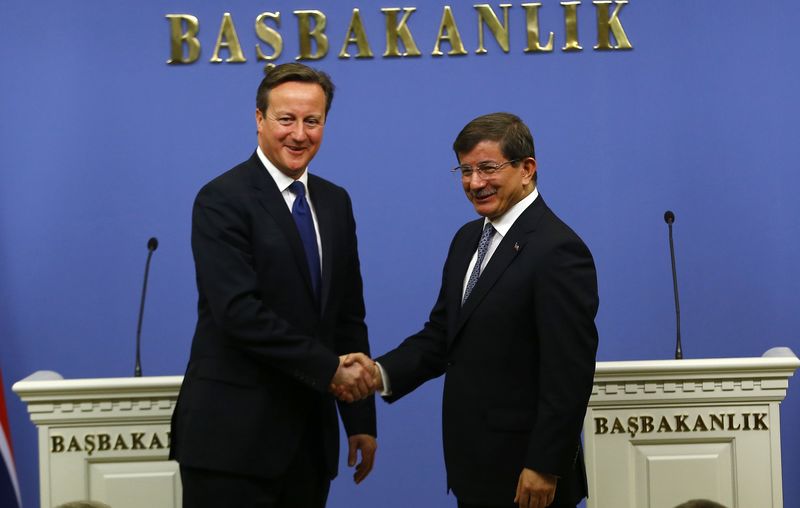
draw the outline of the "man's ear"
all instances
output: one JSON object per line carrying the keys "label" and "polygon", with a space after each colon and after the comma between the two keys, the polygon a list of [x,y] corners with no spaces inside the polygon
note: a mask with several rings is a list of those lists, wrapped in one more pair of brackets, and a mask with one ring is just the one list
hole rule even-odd
{"label": "man's ear", "polygon": [[537,170],[537,166],[536,161],[533,157],[528,157],[523,159],[521,163],[522,165],[521,170],[523,174],[524,183],[527,185],[527,183],[534,180],[534,176]]}

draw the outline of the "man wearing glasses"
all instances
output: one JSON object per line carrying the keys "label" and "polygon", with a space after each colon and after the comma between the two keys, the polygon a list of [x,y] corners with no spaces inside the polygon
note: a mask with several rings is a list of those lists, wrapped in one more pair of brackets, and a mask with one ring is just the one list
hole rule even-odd
{"label": "man wearing glasses", "polygon": [[453,238],[445,265],[440,294],[423,329],[377,360],[376,378],[385,400],[392,403],[430,379],[446,374],[443,399],[443,435],[448,487],[454,491],[459,507],[574,507],[588,492],[579,436],[592,385],[598,337],[594,322],[598,306],[596,274],[592,256],[583,241],[548,208],[537,189],[536,163],[532,135],[520,118],[507,113],[494,113],[474,119],[460,132],[453,145],[459,164],[453,171],[460,174],[463,190],[481,218],[464,225]]}

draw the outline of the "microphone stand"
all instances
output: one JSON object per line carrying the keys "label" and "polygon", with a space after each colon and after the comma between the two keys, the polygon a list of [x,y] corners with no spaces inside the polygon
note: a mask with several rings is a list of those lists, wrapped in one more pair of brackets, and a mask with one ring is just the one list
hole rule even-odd
{"label": "microphone stand", "polygon": [[142,373],[140,355],[141,329],[142,325],[145,299],[146,294],[148,277],[150,264],[153,253],[158,248],[158,240],[153,236],[148,242],[148,255],[146,261],[145,271],[139,311],[136,338],[136,359],[134,377],[141,377]]}
{"label": "microphone stand", "polygon": [[676,266],[673,237],[673,225],[675,218],[673,211],[667,211],[664,215],[665,222],[667,223],[669,232],[669,240],[672,272],[674,296],[676,312],[676,342],[675,359],[683,359],[680,326],[680,311],[676,270]]}

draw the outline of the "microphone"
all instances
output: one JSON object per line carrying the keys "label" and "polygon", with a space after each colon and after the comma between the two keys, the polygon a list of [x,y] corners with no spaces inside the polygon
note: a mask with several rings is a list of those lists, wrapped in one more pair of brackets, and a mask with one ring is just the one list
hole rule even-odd
{"label": "microphone", "polygon": [[142,373],[140,357],[140,353],[141,331],[148,277],[150,263],[153,253],[158,248],[158,239],[152,236],[147,243],[148,254],[145,267],[143,287],[141,297],[136,337],[136,362],[135,366],[134,377],[141,377]]}
{"label": "microphone", "polygon": [[678,290],[675,258],[673,238],[673,230],[672,226],[675,221],[675,215],[672,211],[668,210],[664,213],[664,220],[669,229],[669,240],[671,260],[673,285],[676,313],[676,342],[675,359],[682,359],[683,357],[681,341],[680,324],[680,312]]}

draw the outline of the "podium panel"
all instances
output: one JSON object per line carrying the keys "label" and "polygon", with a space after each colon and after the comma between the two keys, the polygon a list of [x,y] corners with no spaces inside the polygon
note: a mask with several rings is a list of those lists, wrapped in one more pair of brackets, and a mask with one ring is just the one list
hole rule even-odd
{"label": "podium panel", "polygon": [[735,486],[734,476],[731,472],[734,465],[733,441],[716,443],[710,442],[662,443],[643,444],[635,447],[636,456],[633,460],[635,471],[634,487],[638,495],[635,500],[636,506],[649,506],[655,508],[671,508],[675,506],[675,486],[679,485],[682,498],[689,499],[713,499],[726,506],[734,506]]}
{"label": "podium panel", "polygon": [[[730,508],[783,508],[782,492],[779,405],[786,395],[789,378],[800,365],[798,358],[788,348],[775,348],[760,358],[617,362],[598,362],[592,394],[583,427],[589,488],[588,508],[671,508],[690,499],[704,498],[716,501]],[[32,421],[38,426],[41,508],[52,508],[68,501],[90,500],[103,502],[117,508],[177,508],[181,506],[181,486],[177,463],[168,460],[170,422],[182,376],[163,377],[65,380],[54,373],[37,373],[13,385],[13,390],[27,403]]]}
{"label": "podium panel", "polygon": [[70,501],[99,501],[116,508],[179,508],[181,504],[181,487],[178,464],[168,460],[170,441],[170,421],[182,377],[163,377],[63,380],[56,373],[39,372],[15,384],[12,389],[27,403],[31,418],[38,428],[40,475],[40,507],[51,508]]}
{"label": "podium panel", "polygon": [[782,493],[779,404],[785,397],[789,379],[800,364],[800,360],[787,348],[775,348],[760,358],[622,362],[598,363],[592,395],[584,423],[584,435],[589,485],[588,508],[671,508],[690,499],[710,499],[731,508],[782,508]]}
{"label": "podium panel", "polygon": [[181,486],[178,465],[173,461],[168,461],[163,456],[160,460],[136,462],[124,461],[89,464],[89,499],[102,500],[114,508],[169,507],[181,507]]}

